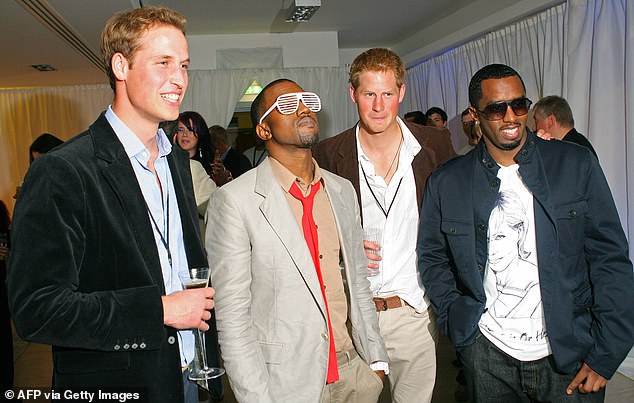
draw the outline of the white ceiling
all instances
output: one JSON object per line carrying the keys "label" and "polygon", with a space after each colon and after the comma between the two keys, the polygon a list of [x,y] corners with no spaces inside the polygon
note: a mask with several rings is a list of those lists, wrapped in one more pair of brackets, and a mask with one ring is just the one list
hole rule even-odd
{"label": "white ceiling", "polygon": [[[309,22],[292,24],[282,23],[283,9],[289,7],[291,0],[0,0],[0,56],[0,88],[102,83],[107,83],[104,73],[90,60],[99,57],[99,35],[105,21],[115,12],[140,5],[165,5],[178,10],[187,17],[187,35],[268,33],[284,31],[303,32],[338,31],[339,49],[383,46],[395,48],[399,53],[412,52],[429,45],[425,38],[436,41],[435,32],[449,38],[448,32],[462,30],[463,21],[495,14],[502,8],[512,9],[517,2],[525,4],[518,12],[525,14],[563,0],[321,0],[322,6]],[[27,9],[56,14],[56,24],[68,27],[67,32],[75,36],[75,48]],[[493,21],[487,26],[470,31],[468,35],[480,34],[494,25],[508,22],[508,15],[504,21]],[[48,64],[57,68],[52,72],[39,72],[32,68],[32,64]],[[83,55],[76,47],[83,47]],[[430,27],[438,29],[429,32]]]}

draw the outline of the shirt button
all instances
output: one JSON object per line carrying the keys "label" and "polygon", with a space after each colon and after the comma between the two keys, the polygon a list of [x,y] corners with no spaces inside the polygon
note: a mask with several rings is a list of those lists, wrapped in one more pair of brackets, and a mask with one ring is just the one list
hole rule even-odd
{"label": "shirt button", "polygon": [[484,268],[482,264],[478,264],[478,268],[479,272],[483,272],[484,270]]}
{"label": "shirt button", "polygon": [[138,348],[138,344],[137,343],[133,343],[131,346],[132,349],[136,349]]}
{"label": "shirt button", "polygon": [[168,344],[173,345],[175,342],[175,337],[173,336],[169,336],[168,339]]}
{"label": "shirt button", "polygon": [[142,349],[145,349],[146,348],[146,344],[143,342],[138,346]]}
{"label": "shirt button", "polygon": [[124,343],[123,349],[126,350],[130,348],[130,346],[127,342],[125,345]]}
{"label": "shirt button", "polygon": [[522,153],[520,154],[524,156],[527,155],[527,150],[523,149],[525,150],[523,150],[519,153]]}
{"label": "shirt button", "polygon": [[457,231],[456,230],[454,227],[452,227],[449,232],[452,234],[456,234]]}
{"label": "shirt button", "polygon": [[486,227],[484,224],[479,224],[478,226],[478,230],[483,231],[487,228]]}
{"label": "shirt button", "polygon": [[120,350],[121,346],[120,348],[120,344],[119,346],[118,344],[114,346],[114,350],[116,351]]}
{"label": "shirt button", "polygon": [[321,259],[323,259],[323,254],[320,254],[319,257]]}
{"label": "shirt button", "polygon": [[572,218],[576,217],[577,216],[577,212],[574,210],[570,210],[568,213],[569,217]]}

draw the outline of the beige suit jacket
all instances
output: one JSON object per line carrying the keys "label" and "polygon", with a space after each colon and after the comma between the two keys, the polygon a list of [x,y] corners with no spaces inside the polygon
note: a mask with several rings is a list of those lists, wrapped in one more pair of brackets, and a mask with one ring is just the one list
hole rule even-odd
{"label": "beige suit jacket", "polygon": [[[299,227],[267,159],[258,166],[214,192],[209,202],[206,247],[212,274],[212,283],[216,290],[215,302],[219,341],[228,377],[239,402],[319,402],[325,384],[329,347],[327,322],[322,294],[311,256]],[[366,274],[366,260],[362,244],[363,235],[355,192],[349,181],[322,170],[327,194],[331,203],[340,238],[344,280],[348,285],[349,316],[355,348],[366,362],[389,361],[379,330],[376,313]]]}

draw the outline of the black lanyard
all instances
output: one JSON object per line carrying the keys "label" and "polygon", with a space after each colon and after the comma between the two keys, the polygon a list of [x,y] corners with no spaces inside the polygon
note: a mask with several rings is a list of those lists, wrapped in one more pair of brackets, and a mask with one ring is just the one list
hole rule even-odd
{"label": "black lanyard", "polygon": [[398,194],[404,176],[400,179],[394,196],[387,210],[387,212],[379,201],[377,197],[369,183],[365,170],[364,171],[363,165],[360,160],[359,164],[363,173],[364,178],[367,185],[376,203],[383,213],[387,219],[393,205]]}
{"label": "black lanyard", "polygon": [[166,212],[164,222],[164,227],[165,237],[159,227],[144,197],[144,201],[145,205],[155,229],[158,233],[161,241],[167,253],[169,266],[172,267],[172,257],[169,242],[169,178],[169,173],[166,177],[166,208],[163,210]]}

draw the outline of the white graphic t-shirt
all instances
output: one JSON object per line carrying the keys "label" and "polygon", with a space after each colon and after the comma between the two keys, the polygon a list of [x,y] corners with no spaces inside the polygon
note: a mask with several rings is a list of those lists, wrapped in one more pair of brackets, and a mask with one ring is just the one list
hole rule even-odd
{"label": "white graphic t-shirt", "polygon": [[480,319],[479,327],[483,335],[504,352],[521,361],[530,361],[542,358],[550,354],[550,350],[544,321],[537,261],[537,253],[535,237],[535,223],[533,207],[533,196],[523,182],[518,171],[519,166],[515,164],[507,167],[500,167],[497,175],[501,182],[499,193],[489,219],[488,240],[488,256],[484,280],[484,286],[487,300],[486,311]]}

